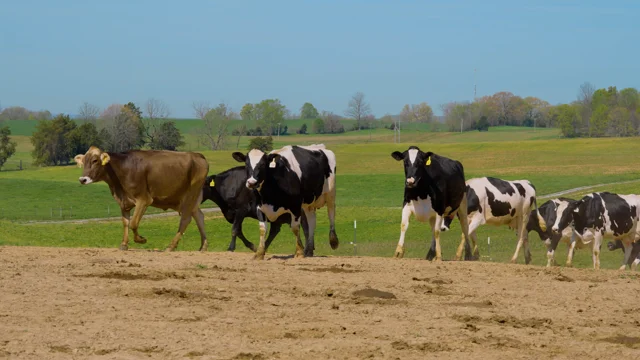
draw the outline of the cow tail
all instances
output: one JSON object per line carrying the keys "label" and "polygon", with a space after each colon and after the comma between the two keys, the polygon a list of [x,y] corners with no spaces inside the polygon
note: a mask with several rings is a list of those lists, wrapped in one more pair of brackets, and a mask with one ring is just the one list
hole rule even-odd
{"label": "cow tail", "polygon": [[536,197],[534,197],[533,200],[535,208],[535,210],[539,224],[539,226],[542,232],[546,232],[547,228],[546,223],[544,219],[540,214],[538,210],[537,201]]}

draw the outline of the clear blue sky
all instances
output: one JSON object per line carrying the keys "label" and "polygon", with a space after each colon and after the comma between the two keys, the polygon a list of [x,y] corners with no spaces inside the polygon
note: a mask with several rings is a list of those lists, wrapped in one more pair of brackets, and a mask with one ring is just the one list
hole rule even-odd
{"label": "clear blue sky", "polygon": [[440,114],[439,104],[473,99],[473,68],[477,68],[478,96],[505,90],[523,96],[537,96],[553,103],[574,101],[580,84],[588,80],[596,86],[640,87],[640,1],[361,1],[140,1],[4,0],[0,12],[0,104],[4,107],[15,105],[75,114],[84,100],[104,108],[111,103],[133,101],[140,105],[152,96],[169,103],[174,117],[193,117],[191,105],[194,101],[226,102],[237,112],[244,103],[275,97],[296,112],[306,100],[320,109],[342,114],[352,93],[363,91],[376,116],[399,112],[404,104],[426,101]]}

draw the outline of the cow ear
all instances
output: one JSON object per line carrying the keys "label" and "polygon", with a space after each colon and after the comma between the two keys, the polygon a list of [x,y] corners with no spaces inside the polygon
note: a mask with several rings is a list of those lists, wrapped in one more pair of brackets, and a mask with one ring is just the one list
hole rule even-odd
{"label": "cow ear", "polygon": [[392,158],[393,158],[398,161],[400,161],[404,160],[404,154],[398,151],[393,151],[395,152],[391,153]]}
{"label": "cow ear", "polygon": [[232,155],[233,159],[234,159],[238,162],[244,163],[246,161],[246,157],[243,153],[239,152],[234,152]]}
{"label": "cow ear", "polygon": [[269,168],[276,168],[277,164],[278,163],[281,156],[278,154],[269,154],[267,158],[269,164]]}
{"label": "cow ear", "polygon": [[103,166],[105,166],[110,160],[110,156],[105,152],[100,155],[100,158]]}
{"label": "cow ear", "polygon": [[85,155],[84,155],[79,154],[74,157],[74,161],[75,161],[78,167],[83,167],[83,163]]}

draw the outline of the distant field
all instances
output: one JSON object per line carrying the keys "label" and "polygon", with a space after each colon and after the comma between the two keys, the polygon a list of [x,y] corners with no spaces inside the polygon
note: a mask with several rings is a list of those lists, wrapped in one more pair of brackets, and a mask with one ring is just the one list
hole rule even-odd
{"label": "distant field", "polygon": [[[358,255],[392,256],[398,238],[403,189],[403,166],[391,158],[390,153],[395,150],[405,150],[410,144],[462,161],[467,178],[490,175],[508,179],[530,179],[537,188],[538,196],[576,187],[640,179],[639,154],[636,149],[637,138],[609,139],[558,139],[557,129],[527,129],[506,127],[493,129],[488,132],[449,133],[403,132],[402,144],[392,144],[392,132],[380,129],[373,131],[371,143],[368,134],[349,133],[338,135],[281,136],[275,139],[277,147],[287,144],[325,143],[336,153],[338,160],[338,201],[337,228],[342,243],[338,251],[330,250],[327,239],[328,223],[325,209],[319,212],[316,245],[318,254],[353,254],[353,221],[357,220],[357,251]],[[118,247],[121,237],[121,224],[119,219],[81,224],[66,223],[52,224],[26,224],[25,221],[43,221],[74,220],[119,215],[116,205],[104,183],[82,186],[77,182],[82,170],[72,166],[0,172],[0,220],[0,244]],[[506,262],[515,250],[515,233],[505,228],[482,227],[479,231],[481,256],[489,255],[486,239],[491,236],[491,260]],[[140,231],[150,240],[145,246],[131,245],[137,248],[164,248],[177,228],[177,217],[144,219]],[[212,250],[225,250],[230,237],[230,225],[216,213],[207,213],[207,228]],[[429,227],[412,220],[407,235],[407,257],[425,257]],[[209,161],[211,174],[239,165],[231,157],[231,150],[217,152],[202,151]],[[284,227],[269,252],[292,253],[294,248],[293,237],[288,227]],[[455,222],[453,231],[443,234],[444,258],[452,258],[459,239],[459,227]],[[179,249],[193,251],[199,244],[197,228],[192,222]],[[640,181],[625,184],[592,188],[598,191],[608,190],[640,194]],[[533,233],[531,239],[535,264],[542,265],[546,262],[543,245]],[[621,253],[608,253],[605,248],[603,267],[616,268],[621,260]],[[30,143],[25,137],[16,137],[19,143],[19,158],[29,159]],[[575,264],[582,267],[591,267],[591,258],[587,251],[582,250],[577,252]],[[252,241],[257,241],[257,223],[253,220],[245,220],[245,232]],[[569,194],[577,198],[592,189]],[[560,258],[564,257],[564,245],[560,245]],[[239,148],[247,148],[244,137]],[[148,214],[160,212],[150,207]],[[207,207],[215,206],[208,201]],[[239,250],[245,251],[240,243]]]}

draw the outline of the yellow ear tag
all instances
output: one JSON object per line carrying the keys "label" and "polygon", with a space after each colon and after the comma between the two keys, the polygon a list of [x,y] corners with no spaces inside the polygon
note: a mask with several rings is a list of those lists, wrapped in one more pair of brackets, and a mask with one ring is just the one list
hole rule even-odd
{"label": "yellow ear tag", "polygon": [[429,166],[431,163],[431,159],[429,156],[426,162],[426,166]]}
{"label": "yellow ear tag", "polygon": [[213,179],[212,179],[209,185],[211,186],[215,186],[215,183]]}
{"label": "yellow ear tag", "polygon": [[109,158],[107,157],[105,157],[102,161],[102,166],[104,166],[109,162]]}
{"label": "yellow ear tag", "polygon": [[275,168],[276,166],[275,157],[270,164],[269,167],[271,168]]}

